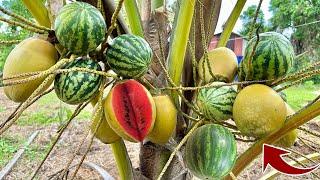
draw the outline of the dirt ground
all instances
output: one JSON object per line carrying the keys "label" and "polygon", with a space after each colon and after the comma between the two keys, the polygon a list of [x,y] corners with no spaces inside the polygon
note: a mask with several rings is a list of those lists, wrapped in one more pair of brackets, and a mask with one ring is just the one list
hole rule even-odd
{"label": "dirt ground", "polygon": [[[80,121],[74,120],[63,134],[58,143],[41,169],[39,175],[39,179],[49,179],[49,176],[64,168],[65,165],[73,154],[88,130],[89,125],[89,121]],[[8,130],[5,134],[5,136],[21,136],[27,138],[36,130],[40,130],[40,132],[35,140],[32,144],[37,144],[45,150],[47,149],[44,146],[53,141],[54,137],[57,135],[58,125],[54,124],[49,126],[19,126],[15,125]],[[94,140],[93,145],[88,154],[85,160],[86,161],[92,162],[100,166],[117,179],[118,174],[110,146],[102,143],[97,140]],[[40,162],[41,158],[37,157],[33,160],[29,160],[24,157],[18,161],[18,162],[6,179],[10,180],[23,179],[28,179]],[[313,147],[308,147],[298,140],[296,144],[293,148],[303,154],[308,154],[316,152],[320,152],[320,145],[320,140],[300,131],[299,136],[307,139],[315,143],[308,143]],[[257,179],[262,176],[261,167],[262,162],[260,156],[237,178],[242,179]],[[17,105],[8,100],[3,94],[2,89],[0,92],[0,104],[6,107],[5,111],[0,113],[0,122],[3,122],[14,109]],[[134,167],[138,167],[139,161],[139,144],[126,142],[127,148]],[[97,173],[91,169],[83,166],[78,173],[76,179],[101,179]],[[281,175],[276,179],[316,179],[314,176],[310,175],[295,177]],[[320,125],[319,121],[311,121],[306,125],[313,130],[320,132]],[[76,157],[74,162],[78,162],[83,154],[85,153],[88,139]],[[238,145],[238,152],[240,153],[247,149],[250,144],[239,142]],[[30,107],[28,111],[37,111],[37,105],[35,104]],[[314,172],[320,177],[320,168]],[[315,164],[308,164],[309,167]],[[320,162],[319,158],[316,162]]]}

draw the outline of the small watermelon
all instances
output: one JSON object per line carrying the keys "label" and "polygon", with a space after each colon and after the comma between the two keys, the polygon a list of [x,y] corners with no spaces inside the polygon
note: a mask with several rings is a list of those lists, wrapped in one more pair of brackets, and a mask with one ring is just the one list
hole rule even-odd
{"label": "small watermelon", "polygon": [[[196,102],[201,112],[209,119],[216,120],[220,121],[225,120],[232,118],[232,114],[233,104],[235,99],[237,95],[237,93],[233,87],[231,86],[223,86],[219,87],[216,87],[201,89],[198,94],[197,96],[197,100]],[[214,82],[214,84],[224,84],[226,83],[220,82]]]}
{"label": "small watermelon", "polygon": [[152,50],[148,43],[141,37],[129,34],[124,34],[126,35],[121,35],[112,40],[106,54],[107,61],[113,71],[114,71],[119,75],[126,78],[139,78],[147,72],[152,60]]}
{"label": "small watermelon", "polygon": [[[55,79],[54,84],[55,91],[60,100],[66,103],[71,104],[77,104],[82,103],[88,100],[95,95],[98,90],[101,83],[101,76],[94,74],[85,72],[81,72],[73,71],[74,72],[65,73],[56,75]],[[77,58],[76,60],[66,65],[63,69],[69,69],[77,67],[80,68],[86,68],[94,70],[101,71],[101,68],[97,62],[91,59],[87,58]]]}
{"label": "small watermelon", "polygon": [[99,10],[93,6],[87,3],[81,2],[74,2],[64,6],[60,11],[56,18],[54,26],[55,30],[56,36],[61,45],[63,46],[74,54],[83,55],[94,50],[101,44],[105,37],[106,29],[106,25],[103,17]]}
{"label": "small watermelon", "polygon": [[274,32],[268,32],[259,34],[259,42],[256,48],[255,54],[252,58],[250,64],[250,58],[255,44],[257,40],[257,37],[255,37],[249,41],[245,51],[244,57],[240,65],[239,72],[239,78],[241,81],[248,80],[266,80],[277,79],[282,77],[286,75],[289,71],[293,63],[294,57],[294,52],[293,47],[290,42],[286,37],[281,34]]}
{"label": "small watermelon", "polygon": [[155,103],[150,93],[143,85],[136,81],[131,79],[132,80],[126,80],[118,83],[112,88],[107,97],[104,104],[104,111],[108,122],[110,126],[118,135],[127,140],[134,142],[142,142],[146,136],[150,133],[154,126],[155,119],[156,115],[156,108]]}
{"label": "small watermelon", "polygon": [[236,142],[234,137],[232,133],[227,129],[219,125],[213,124],[209,124],[198,128],[194,132],[189,138],[186,145],[185,152],[185,161],[188,169],[196,176],[201,179],[221,179],[229,174],[235,163],[237,151],[236,146]]}

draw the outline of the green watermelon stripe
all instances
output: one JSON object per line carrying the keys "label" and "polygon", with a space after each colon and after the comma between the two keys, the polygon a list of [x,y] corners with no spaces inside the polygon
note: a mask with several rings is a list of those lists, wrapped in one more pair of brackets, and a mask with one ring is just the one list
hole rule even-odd
{"label": "green watermelon stripe", "polygon": [[141,52],[141,57],[139,57],[143,59],[145,57],[151,61],[152,53],[152,51],[148,43],[143,39],[140,40],[136,37],[131,39],[129,36],[126,39],[129,43],[134,44],[136,48],[135,47],[135,51],[132,52],[138,51],[136,52]]}
{"label": "green watermelon stripe", "polygon": [[[101,81],[101,76],[85,72],[69,72],[71,73],[59,74],[55,79],[54,86],[56,93],[61,100],[69,104],[76,104],[84,102],[92,97],[99,88]],[[78,58],[78,59],[64,67],[64,69],[67,69],[75,67],[86,68],[90,69],[101,70],[101,69],[98,63],[90,59],[84,59]]]}
{"label": "green watermelon stripe", "polygon": [[241,81],[245,80],[246,76],[249,76],[247,80],[263,80],[276,79],[285,76],[288,71],[289,73],[291,66],[292,68],[292,63],[294,59],[294,55],[293,48],[289,40],[282,35],[278,33],[272,32],[264,33],[260,34],[260,40],[256,50],[256,52],[252,60],[252,72],[251,76],[247,73],[251,72],[249,69],[248,62],[250,56],[254,45],[256,41],[256,37],[250,40],[245,51],[245,55],[241,64],[239,75],[239,80]]}
{"label": "green watermelon stripe", "polygon": [[[129,58],[132,62],[136,62],[137,64],[141,63],[145,64],[146,63],[144,59],[141,56],[137,50],[131,51],[129,50],[131,49],[127,48],[131,46],[127,46],[126,48],[121,47],[120,44],[116,44],[118,45],[114,45],[112,49],[111,48],[111,52],[116,52],[120,54]],[[123,59],[119,58],[119,60],[125,62]]]}
{"label": "green watermelon stripe", "polygon": [[125,35],[121,35],[116,38],[111,42],[106,54],[107,63],[110,65],[111,69],[119,75],[126,78],[136,78],[140,77],[147,72],[152,60],[152,51],[150,47],[145,40],[140,37],[132,35],[127,34]]}
{"label": "green watermelon stripe", "polygon": [[[132,45],[136,45],[131,41],[127,40],[127,39],[125,36],[124,39],[121,39],[115,42],[112,47],[114,48],[112,49],[123,50],[126,52],[123,52],[125,55],[130,57],[131,56],[135,55],[137,59],[137,60],[144,59],[144,57],[142,53],[143,52],[141,48],[140,47],[132,46]],[[130,45],[128,45],[129,43]],[[128,53],[130,54],[127,54]]]}
{"label": "green watermelon stripe", "polygon": [[143,64],[143,65],[147,64],[143,59],[139,58],[137,54],[134,54],[126,50],[126,51],[121,50],[123,49],[117,49],[116,47],[112,49],[111,48],[110,52],[107,53],[116,56],[114,57],[119,57],[118,60],[119,58],[118,62],[129,62],[137,64]]}
{"label": "green watermelon stripe", "polygon": [[95,50],[97,47],[104,39],[106,29],[106,25],[104,21],[102,14],[94,7],[87,3],[79,2],[74,2],[64,6],[59,13],[55,21],[55,29],[56,35],[61,45],[68,49],[70,51],[75,54],[82,55],[86,54],[91,51]]}
{"label": "green watermelon stripe", "polygon": [[236,158],[236,145],[234,137],[231,132],[227,129],[219,125],[212,124],[208,124],[198,128],[189,138],[186,145],[185,159],[188,169],[196,176],[201,179],[220,179],[229,173],[234,165]]}
{"label": "green watermelon stripe", "polygon": [[[134,68],[129,66],[130,65],[123,63],[125,62],[120,62],[116,64],[109,63],[111,64],[111,65],[117,69],[125,70],[130,71],[130,70],[135,71],[135,70],[140,71],[142,67],[144,70],[145,68],[145,66],[139,65],[138,65],[135,67]],[[111,54],[109,60],[112,61],[114,60],[115,61],[117,57],[112,55]]]}

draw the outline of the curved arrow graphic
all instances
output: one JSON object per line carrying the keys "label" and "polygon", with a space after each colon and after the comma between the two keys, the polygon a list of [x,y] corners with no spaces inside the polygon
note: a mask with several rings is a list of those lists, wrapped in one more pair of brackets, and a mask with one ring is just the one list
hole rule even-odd
{"label": "curved arrow graphic", "polygon": [[312,167],[306,168],[300,168],[289,165],[282,157],[291,153],[291,152],[284,149],[273,146],[266,144],[264,144],[263,147],[263,173],[268,165],[269,165],[280,172],[290,175],[302,175],[310,172],[316,169],[320,166],[320,164],[316,165]]}

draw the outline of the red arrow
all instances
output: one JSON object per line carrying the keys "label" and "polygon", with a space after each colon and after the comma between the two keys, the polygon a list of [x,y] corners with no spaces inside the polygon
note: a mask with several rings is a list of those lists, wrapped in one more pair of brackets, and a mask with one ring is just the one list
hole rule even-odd
{"label": "red arrow", "polygon": [[264,172],[268,164],[280,172],[290,175],[300,175],[308,173],[316,169],[320,166],[320,164],[314,166],[309,168],[300,168],[289,165],[288,163],[284,161],[283,156],[291,153],[291,152],[281,148],[276,147],[266,144],[264,144],[263,147],[263,172]]}

